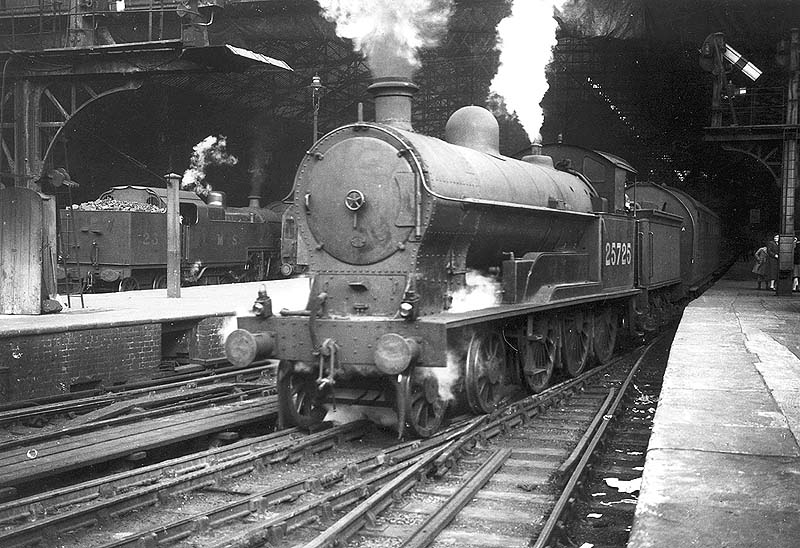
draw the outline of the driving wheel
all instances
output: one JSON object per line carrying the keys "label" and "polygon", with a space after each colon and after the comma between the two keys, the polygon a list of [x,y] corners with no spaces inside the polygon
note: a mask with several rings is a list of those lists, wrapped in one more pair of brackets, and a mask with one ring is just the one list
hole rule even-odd
{"label": "driving wheel", "polygon": [[520,349],[522,361],[522,376],[528,390],[533,393],[539,393],[548,387],[552,376],[557,356],[558,327],[553,319],[541,318],[535,322],[532,335],[523,342]]}
{"label": "driving wheel", "polygon": [[665,300],[659,295],[655,295],[651,300],[650,308],[652,316],[657,327],[660,327],[666,324],[667,318],[665,307]]}
{"label": "driving wheel", "polygon": [[581,374],[584,370],[588,361],[590,346],[590,326],[585,315],[581,312],[574,312],[564,316],[562,323],[561,352],[562,364],[568,375],[575,377]]}
{"label": "driving wheel", "polygon": [[296,370],[292,362],[282,361],[279,366],[278,383],[278,395],[279,409],[282,427],[297,426],[303,428],[310,428],[322,422],[326,414],[326,410],[322,404],[323,395],[319,391],[315,377],[312,373],[307,373]]}
{"label": "driving wheel", "polygon": [[465,389],[468,403],[472,411],[476,413],[488,413],[494,410],[502,397],[506,365],[504,341],[499,333],[493,330],[485,330],[472,335],[468,347],[465,368]]}
{"label": "driving wheel", "polygon": [[613,355],[615,347],[618,330],[618,317],[616,311],[611,308],[607,308],[600,312],[596,313],[594,319],[594,327],[593,348],[595,357],[599,363],[604,364],[608,362]]}
{"label": "driving wheel", "polygon": [[122,292],[125,291],[134,291],[139,289],[139,285],[135,278],[127,277],[122,279],[119,283],[118,287],[118,291]]}
{"label": "driving wheel", "polygon": [[153,289],[165,289],[167,286],[167,280],[165,275],[161,274],[155,277],[153,283]]}

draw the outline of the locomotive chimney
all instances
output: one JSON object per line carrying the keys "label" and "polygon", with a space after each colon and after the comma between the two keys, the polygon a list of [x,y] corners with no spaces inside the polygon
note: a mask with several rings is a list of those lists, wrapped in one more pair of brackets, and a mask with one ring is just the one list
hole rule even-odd
{"label": "locomotive chimney", "polygon": [[248,207],[253,208],[260,208],[260,196],[258,195],[251,195],[249,196],[248,197]]}
{"label": "locomotive chimney", "polygon": [[553,159],[549,156],[542,153],[542,139],[540,135],[537,135],[530,144],[529,154],[522,157],[522,161],[524,161],[533,164],[541,165],[549,167],[553,167]]}
{"label": "locomotive chimney", "polygon": [[375,97],[375,114],[376,122],[387,124],[403,130],[412,130],[411,115],[412,97],[418,91],[419,87],[411,81],[400,78],[382,78],[377,80],[366,89]]}
{"label": "locomotive chimney", "polygon": [[542,143],[541,136],[537,135],[531,142],[529,146],[529,154],[522,157],[522,160],[530,163],[539,164],[543,164],[552,166],[552,162],[551,158],[542,154]]}
{"label": "locomotive chimney", "polygon": [[542,140],[540,135],[536,135],[530,144],[530,154],[535,156],[542,154]]}

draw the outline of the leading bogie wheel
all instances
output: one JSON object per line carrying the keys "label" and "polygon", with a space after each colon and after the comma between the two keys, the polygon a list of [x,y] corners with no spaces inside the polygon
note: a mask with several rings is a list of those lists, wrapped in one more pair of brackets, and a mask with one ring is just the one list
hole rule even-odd
{"label": "leading bogie wheel", "polygon": [[405,424],[414,436],[424,438],[430,437],[437,432],[444,418],[447,406],[446,402],[439,393],[439,385],[435,376],[412,373],[412,375],[401,375],[398,385],[399,396],[402,400],[399,404],[399,420],[405,420]]}
{"label": "leading bogie wheel", "polygon": [[322,422],[327,412],[322,403],[322,396],[317,385],[315,375],[298,370],[293,362],[283,361],[279,364],[278,379],[278,397],[280,418],[282,427],[296,426],[302,428],[310,428]]}
{"label": "leading bogie wheel", "polygon": [[591,347],[591,327],[585,314],[581,312],[573,312],[563,316],[561,332],[561,362],[567,374],[572,377],[576,377],[584,371],[587,364]]}
{"label": "leading bogie wheel", "polygon": [[465,367],[465,390],[468,404],[474,413],[490,413],[495,409],[502,398],[506,375],[506,358],[505,345],[501,334],[494,330],[482,330],[473,334],[468,345]]}
{"label": "leading bogie wheel", "polygon": [[549,386],[558,356],[558,326],[553,318],[541,318],[535,322],[531,335],[523,340],[521,346],[521,358],[522,375],[526,388],[532,393],[539,393]]}

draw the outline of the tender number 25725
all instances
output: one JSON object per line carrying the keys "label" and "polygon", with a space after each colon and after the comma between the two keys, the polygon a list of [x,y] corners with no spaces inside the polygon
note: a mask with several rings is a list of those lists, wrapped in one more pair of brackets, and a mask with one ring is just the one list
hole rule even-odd
{"label": "tender number 25725", "polygon": [[632,263],[632,244],[624,242],[606,242],[604,255],[605,259],[605,265],[608,266],[627,265]]}

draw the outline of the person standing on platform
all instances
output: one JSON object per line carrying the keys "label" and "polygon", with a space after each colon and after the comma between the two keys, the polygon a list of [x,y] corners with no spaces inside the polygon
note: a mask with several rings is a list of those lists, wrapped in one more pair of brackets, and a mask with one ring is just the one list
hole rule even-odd
{"label": "person standing on platform", "polygon": [[769,282],[768,288],[772,290],[776,290],[776,281],[778,277],[779,265],[778,261],[779,251],[779,235],[775,234],[772,240],[768,242],[766,246],[767,250],[767,275]]}
{"label": "person standing on platform", "polygon": [[793,281],[792,290],[796,292],[800,291],[800,246],[798,246],[798,239],[796,236],[794,239],[793,272]]}
{"label": "person standing on platform", "polygon": [[767,250],[766,246],[759,247],[754,254],[755,260],[752,270],[753,273],[757,275],[757,288],[760,290],[763,282],[766,288],[767,284],[765,279],[767,266],[766,264],[767,260]]}

